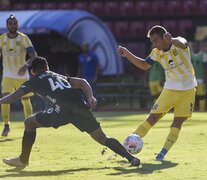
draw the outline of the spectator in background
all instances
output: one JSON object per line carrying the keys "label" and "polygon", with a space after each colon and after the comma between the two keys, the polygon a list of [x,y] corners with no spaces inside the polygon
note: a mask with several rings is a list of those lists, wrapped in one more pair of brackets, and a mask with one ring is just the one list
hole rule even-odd
{"label": "spectator in background", "polygon": [[205,95],[206,93],[206,84],[205,86],[206,76],[205,69],[207,66],[207,43],[205,42],[203,43],[201,43],[201,50],[198,52],[196,52],[196,48],[198,48],[198,43],[191,43],[191,60],[193,64],[195,70],[195,74],[198,85],[197,87],[196,96],[198,101],[198,105],[199,111],[205,111],[206,107]]}
{"label": "spectator in background", "polygon": [[[15,16],[11,15],[6,21],[6,24],[8,32],[1,35],[0,38],[0,51],[2,55],[3,65],[2,91],[2,96],[5,96],[9,94],[20,87],[20,85],[29,79],[29,74],[27,69],[32,61],[37,55],[35,50],[28,36],[18,31],[19,23]],[[4,124],[4,128],[1,135],[3,136],[7,136],[10,130],[9,123],[10,125],[10,104],[5,104],[1,106],[2,117]],[[23,105],[24,113],[25,117],[31,116],[32,112],[32,106],[29,97],[33,94],[27,94],[20,99]],[[28,54],[30,58],[26,62],[26,54]]]}
{"label": "spectator in background", "polygon": [[159,63],[154,63],[151,67],[148,72],[148,83],[151,95],[153,96],[153,97],[155,101],[159,96],[162,90],[162,86],[161,85],[163,78],[164,75],[162,67]]}
{"label": "spectator in background", "polygon": [[98,76],[100,73],[100,68],[99,61],[97,56],[93,51],[89,49],[89,44],[86,42],[85,41],[82,45],[82,52],[79,56],[79,65],[78,76],[84,79],[86,79],[91,86],[94,93],[95,95],[96,88],[96,84],[98,77]]}

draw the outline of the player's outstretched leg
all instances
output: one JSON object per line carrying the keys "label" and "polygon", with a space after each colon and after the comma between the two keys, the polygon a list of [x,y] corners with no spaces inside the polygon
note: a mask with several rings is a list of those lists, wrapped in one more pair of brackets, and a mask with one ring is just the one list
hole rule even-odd
{"label": "player's outstretched leg", "polygon": [[154,114],[151,113],[146,120],[141,123],[137,128],[134,133],[135,134],[139,135],[142,138],[146,135],[151,128],[156,124],[163,115],[162,113]]}
{"label": "player's outstretched leg", "polygon": [[167,137],[163,147],[159,153],[157,154],[156,159],[157,161],[161,161],[163,160],[165,156],[172,147],[176,142],[178,138],[181,128],[181,127],[183,123],[187,118],[185,117],[175,117],[172,124],[171,125],[170,131]]}
{"label": "player's outstretched leg", "polygon": [[24,131],[24,134],[22,140],[22,151],[20,156],[19,157],[11,158],[7,158],[3,159],[3,162],[8,165],[12,166],[21,167],[27,166],[29,163],[29,158],[32,147],[33,143],[34,145],[36,134],[36,132],[30,132]]}
{"label": "player's outstretched leg", "polygon": [[163,149],[158,153],[156,157],[156,161],[163,161],[166,154],[167,154],[167,150],[165,148],[161,148]]}
{"label": "player's outstretched leg", "polygon": [[27,166],[29,163],[29,158],[32,147],[35,141],[36,135],[36,128],[41,126],[36,120],[35,115],[33,116],[31,116],[25,120],[25,129],[24,134],[22,140],[22,151],[19,157],[11,158],[7,158],[3,159],[3,162],[8,165],[12,166],[21,167]]}
{"label": "player's outstretched leg", "polygon": [[128,158],[126,159],[130,162],[131,166],[139,166],[140,164],[140,160],[128,152],[119,141],[113,138],[106,138],[105,144],[104,145],[111,149],[113,151],[117,154],[118,154],[123,157]]}
{"label": "player's outstretched leg", "polygon": [[90,136],[95,140],[101,144],[106,146],[117,154],[123,157],[124,157],[130,162],[131,166],[139,166],[140,164],[140,160],[136,157],[129,153],[119,141],[113,138],[110,138],[106,136],[104,132],[103,132],[101,128],[99,128],[94,131],[90,133]]}

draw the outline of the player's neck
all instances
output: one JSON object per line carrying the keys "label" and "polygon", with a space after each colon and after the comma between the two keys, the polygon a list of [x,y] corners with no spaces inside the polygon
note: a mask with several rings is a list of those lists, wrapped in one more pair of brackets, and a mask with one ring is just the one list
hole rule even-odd
{"label": "player's neck", "polygon": [[10,33],[7,34],[9,38],[16,38],[18,36],[18,32],[12,33],[8,32]]}
{"label": "player's neck", "polygon": [[164,53],[165,52],[169,51],[172,45],[173,44],[167,44],[163,49]]}

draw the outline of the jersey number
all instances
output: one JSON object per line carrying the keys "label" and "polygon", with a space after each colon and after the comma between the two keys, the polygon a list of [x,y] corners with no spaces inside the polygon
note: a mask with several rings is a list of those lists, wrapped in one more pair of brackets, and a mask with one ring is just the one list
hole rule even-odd
{"label": "jersey number", "polygon": [[61,79],[62,78],[56,78],[58,79],[54,80],[51,78],[48,79],[48,80],[50,84],[52,91],[54,91],[59,88],[59,89],[63,90],[65,88],[71,88],[71,86],[68,82]]}

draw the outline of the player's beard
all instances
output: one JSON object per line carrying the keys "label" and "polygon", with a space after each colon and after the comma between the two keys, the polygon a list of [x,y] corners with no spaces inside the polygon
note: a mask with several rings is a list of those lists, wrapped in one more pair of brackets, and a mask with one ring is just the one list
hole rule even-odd
{"label": "player's beard", "polygon": [[18,33],[17,32],[17,28],[11,28],[10,30],[9,28],[9,33],[14,34]]}

